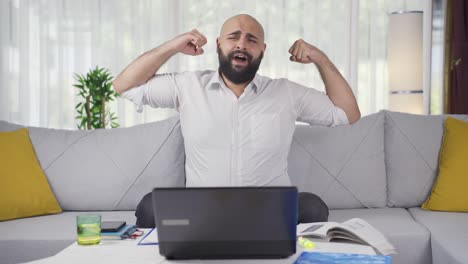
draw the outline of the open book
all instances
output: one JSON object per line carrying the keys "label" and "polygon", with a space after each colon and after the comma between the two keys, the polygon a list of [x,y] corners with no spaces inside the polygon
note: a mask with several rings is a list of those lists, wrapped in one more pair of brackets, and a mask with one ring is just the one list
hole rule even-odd
{"label": "open book", "polygon": [[330,222],[324,222],[301,224],[297,225],[297,236],[301,236],[311,238],[323,239],[328,241],[339,242],[346,242],[357,243],[371,246],[372,247],[381,254],[386,255],[396,253],[395,249],[392,244],[388,241],[384,235],[364,220],[359,218],[354,218],[342,223]]}

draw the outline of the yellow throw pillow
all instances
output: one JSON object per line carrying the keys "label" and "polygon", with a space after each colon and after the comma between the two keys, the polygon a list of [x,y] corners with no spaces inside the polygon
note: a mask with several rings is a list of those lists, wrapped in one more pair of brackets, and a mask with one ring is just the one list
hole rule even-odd
{"label": "yellow throw pillow", "polygon": [[428,198],[422,206],[423,209],[441,211],[468,212],[468,122],[464,122],[454,118],[448,117],[445,122],[445,129],[441,148],[439,156],[439,174],[433,187],[432,192]]}
{"label": "yellow throw pillow", "polygon": [[39,165],[31,142],[26,128],[22,128],[15,131],[9,132],[0,132],[0,221],[8,220],[40,215],[58,213],[62,211],[53,193],[52,193],[45,175]]}

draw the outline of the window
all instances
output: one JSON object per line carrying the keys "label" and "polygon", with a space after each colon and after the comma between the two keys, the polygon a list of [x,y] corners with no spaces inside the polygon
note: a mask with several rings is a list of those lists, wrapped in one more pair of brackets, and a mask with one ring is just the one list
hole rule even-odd
{"label": "window", "polygon": [[[0,42],[0,119],[27,125],[58,128],[76,128],[74,107],[79,99],[73,86],[73,73],[84,73],[97,65],[109,68],[115,77],[133,60],[144,52],[182,33],[196,28],[208,38],[205,54],[198,57],[176,55],[161,68],[160,72],[210,69],[216,70],[218,66],[215,40],[222,24],[228,17],[240,13],[247,13],[257,18],[264,25],[267,48],[259,73],[273,78],[284,78],[324,91],[324,87],[319,74],[313,65],[303,65],[290,62],[288,50],[295,40],[301,38],[325,52],[354,89],[363,116],[385,108],[387,99],[386,70],[386,39],[387,13],[399,10],[424,10],[424,0],[352,0],[348,1],[336,0],[263,0],[251,1],[245,0],[229,1],[203,0],[191,5],[182,0],[167,1],[163,0],[79,0],[31,1],[11,0],[0,2],[1,27]],[[174,114],[172,110],[146,108],[142,114],[137,113],[131,103],[122,99],[111,105],[118,114],[121,126],[129,126],[140,123],[160,120]]]}

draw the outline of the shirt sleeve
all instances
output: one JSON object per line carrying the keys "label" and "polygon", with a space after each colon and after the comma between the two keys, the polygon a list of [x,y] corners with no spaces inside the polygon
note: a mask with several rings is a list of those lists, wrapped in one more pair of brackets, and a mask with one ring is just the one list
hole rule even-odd
{"label": "shirt sleeve", "polygon": [[121,96],[133,102],[135,105],[137,112],[143,112],[143,106],[146,105],[156,108],[170,108],[178,110],[179,104],[179,84],[184,82],[184,79],[188,77],[183,73],[165,73],[155,75],[145,83],[139,86],[130,89],[121,94]]}
{"label": "shirt sleeve", "polygon": [[297,121],[304,122],[313,125],[317,125],[333,127],[340,125],[349,124],[349,122],[345,112],[340,108],[334,105],[328,96],[324,93],[311,88],[306,87],[294,82],[288,81],[288,84],[295,98],[295,106],[297,113]]}

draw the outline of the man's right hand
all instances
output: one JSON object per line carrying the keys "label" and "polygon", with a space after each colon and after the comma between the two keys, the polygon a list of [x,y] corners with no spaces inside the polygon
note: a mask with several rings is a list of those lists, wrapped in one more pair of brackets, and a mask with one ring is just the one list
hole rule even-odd
{"label": "man's right hand", "polygon": [[193,30],[178,36],[171,40],[166,42],[160,46],[146,52],[131,63],[125,70],[121,72],[113,82],[113,86],[116,92],[121,94],[131,88],[142,84],[146,82],[155,75],[160,67],[173,55],[180,52],[189,55],[195,56],[203,54],[203,46],[207,43],[207,39],[201,33],[194,29]]}
{"label": "man's right hand", "polygon": [[204,53],[203,46],[208,42],[205,36],[195,29],[191,31],[178,36],[170,41],[170,43],[176,51],[189,55],[195,56],[200,55]]}

